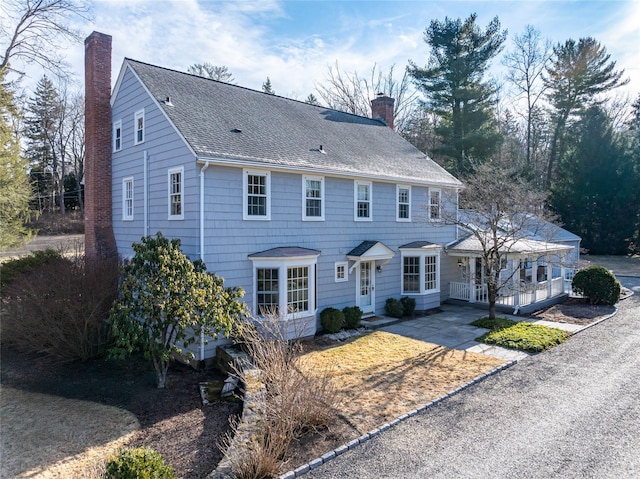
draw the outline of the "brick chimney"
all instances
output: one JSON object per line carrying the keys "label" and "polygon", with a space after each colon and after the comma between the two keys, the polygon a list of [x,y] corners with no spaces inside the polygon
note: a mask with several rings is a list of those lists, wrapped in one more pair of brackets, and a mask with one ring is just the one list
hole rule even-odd
{"label": "brick chimney", "polygon": [[392,130],[394,127],[394,106],[395,100],[383,93],[378,93],[375,99],[371,100],[372,118],[375,119],[382,119]]}
{"label": "brick chimney", "polygon": [[111,50],[112,36],[93,31],[85,40],[85,257],[88,262],[94,262],[117,256],[117,251],[112,225],[111,142]]}

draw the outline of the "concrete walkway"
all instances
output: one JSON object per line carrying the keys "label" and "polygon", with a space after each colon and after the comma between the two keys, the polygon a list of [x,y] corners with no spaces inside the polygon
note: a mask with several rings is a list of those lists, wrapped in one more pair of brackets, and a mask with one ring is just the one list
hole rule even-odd
{"label": "concrete walkway", "polygon": [[[447,304],[442,304],[440,312],[407,320],[398,320],[394,318],[384,317],[370,321],[362,321],[366,328],[377,329],[423,341],[433,343],[452,348],[488,355],[509,361],[523,359],[531,354],[528,353],[477,342],[476,338],[487,332],[484,328],[475,327],[468,324],[479,318],[487,316],[487,311],[471,307]],[[536,320],[501,313],[500,316],[517,321],[527,321],[561,329],[572,333],[582,329],[582,326],[571,324]]]}

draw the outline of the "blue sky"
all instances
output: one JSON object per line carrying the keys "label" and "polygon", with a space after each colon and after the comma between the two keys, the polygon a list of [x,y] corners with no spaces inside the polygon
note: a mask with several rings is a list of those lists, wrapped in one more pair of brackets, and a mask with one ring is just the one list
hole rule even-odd
{"label": "blue sky", "polygon": [[[521,33],[527,23],[536,27],[544,37],[555,43],[592,35],[602,43],[632,81],[624,90],[634,96],[640,91],[640,0],[560,1],[323,1],[236,0],[232,1],[176,0],[100,0],[92,2],[95,21],[77,26],[84,36],[95,30],[113,35],[114,78],[125,56],[179,70],[186,70],[189,65],[206,61],[218,65],[227,65],[240,85],[258,89],[268,75],[278,94],[304,99],[326,75],[328,66],[338,61],[342,70],[364,73],[376,63],[385,69],[394,64],[400,71],[410,59],[421,65],[426,63],[429,51],[423,40],[423,32],[432,19],[465,18],[475,11],[483,29],[495,15],[509,34],[504,51],[510,50],[512,35]],[[69,48],[68,60],[81,79],[83,49],[80,44]],[[501,75],[498,59],[492,73]]]}

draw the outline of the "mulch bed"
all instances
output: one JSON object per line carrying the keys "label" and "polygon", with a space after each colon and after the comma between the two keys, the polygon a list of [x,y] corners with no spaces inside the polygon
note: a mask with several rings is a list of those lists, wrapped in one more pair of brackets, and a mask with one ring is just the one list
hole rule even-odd
{"label": "mulch bed", "polygon": [[571,298],[563,303],[552,306],[544,310],[533,313],[531,316],[537,319],[555,322],[576,324],[584,326],[592,323],[612,314],[615,310],[614,306],[602,305],[590,305],[587,300],[578,298]]}
{"label": "mulch bed", "polygon": [[205,478],[223,457],[217,445],[229,429],[229,417],[241,414],[241,403],[214,402],[206,406],[202,405],[198,386],[199,382],[225,379],[217,371],[196,371],[182,364],[172,364],[168,373],[168,388],[163,390],[156,389],[155,376],[148,362],[138,357],[125,361],[96,360],[83,363],[53,364],[49,361],[34,355],[19,353],[3,345],[1,360],[2,384],[16,389],[96,402],[123,408],[135,414],[142,426],[130,445],[137,446],[146,445],[156,450],[175,468],[178,478]]}

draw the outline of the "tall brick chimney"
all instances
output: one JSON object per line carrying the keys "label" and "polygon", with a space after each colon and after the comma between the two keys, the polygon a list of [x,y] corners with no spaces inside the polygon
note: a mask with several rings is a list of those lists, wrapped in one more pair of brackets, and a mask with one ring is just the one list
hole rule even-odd
{"label": "tall brick chimney", "polygon": [[395,100],[383,93],[378,93],[375,99],[371,100],[372,118],[375,119],[382,119],[392,130],[394,127],[394,106]]}
{"label": "tall brick chimney", "polygon": [[111,52],[112,36],[93,31],[85,40],[85,257],[88,262],[94,262],[117,256],[117,251],[112,225],[111,144],[111,108],[110,104],[111,88]]}

